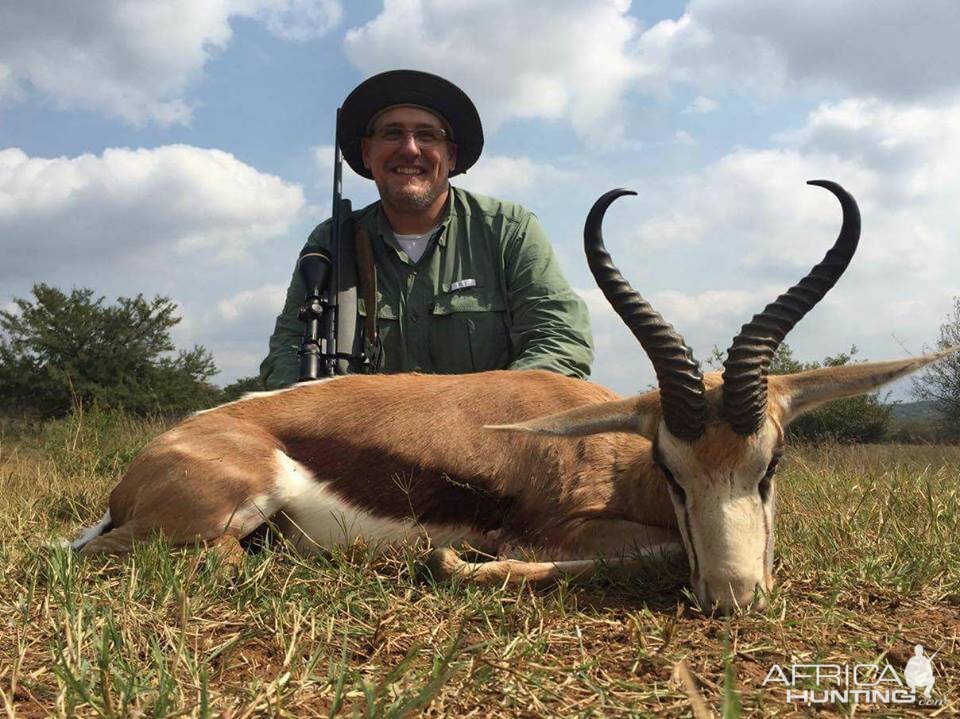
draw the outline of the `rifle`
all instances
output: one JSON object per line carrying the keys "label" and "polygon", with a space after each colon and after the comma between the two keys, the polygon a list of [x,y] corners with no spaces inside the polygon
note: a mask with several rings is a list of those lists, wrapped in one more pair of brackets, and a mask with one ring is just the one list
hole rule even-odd
{"label": "rifle", "polygon": [[370,363],[364,351],[363,333],[360,329],[357,307],[357,278],[356,255],[353,238],[352,206],[350,200],[342,197],[342,153],[339,145],[340,131],[340,110],[338,107],[336,119],[334,176],[331,227],[331,256],[314,248],[304,248],[298,260],[298,269],[306,286],[306,295],[298,316],[304,323],[304,332],[299,353],[300,361],[299,381],[307,381],[323,377],[370,371]]}

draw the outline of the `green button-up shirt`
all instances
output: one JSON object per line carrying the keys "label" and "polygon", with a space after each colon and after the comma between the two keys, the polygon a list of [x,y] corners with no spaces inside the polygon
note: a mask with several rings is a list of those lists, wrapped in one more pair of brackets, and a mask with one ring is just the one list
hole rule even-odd
{"label": "green button-up shirt", "polygon": [[[563,276],[546,235],[536,216],[517,204],[503,202],[451,186],[446,215],[419,261],[413,263],[397,242],[378,201],[353,213],[353,220],[366,228],[370,237],[377,271],[377,312],[385,372],[467,373],[498,369],[545,369],[580,378],[588,376],[593,355],[588,310]],[[297,315],[305,294],[304,282],[295,270],[260,373],[267,389],[288,386],[298,380],[298,353],[304,328]],[[314,229],[306,245],[330,252],[330,220]],[[360,314],[367,313],[360,298]]]}

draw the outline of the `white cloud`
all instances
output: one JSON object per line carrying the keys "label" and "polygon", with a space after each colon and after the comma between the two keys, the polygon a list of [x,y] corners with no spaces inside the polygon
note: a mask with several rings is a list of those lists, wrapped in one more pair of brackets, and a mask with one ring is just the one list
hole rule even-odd
{"label": "white cloud", "polygon": [[242,0],[236,4],[241,14],[244,9],[263,22],[271,33],[283,39],[302,42],[321,36],[340,22],[343,14],[342,6],[338,0]]}
{"label": "white cloud", "polygon": [[644,72],[630,49],[639,34],[639,24],[627,14],[629,0],[530,0],[521,4],[507,0],[456,3],[444,0],[385,0],[382,12],[367,24],[349,31],[343,45],[350,61],[368,75],[401,66],[436,72],[461,86],[477,105],[485,123],[492,127],[512,118],[566,119],[584,134],[602,127],[606,136],[617,135],[616,117],[623,95]]}
{"label": "white cloud", "polygon": [[[712,290],[690,295],[674,290],[663,291],[652,297],[657,309],[684,333],[695,329],[728,324],[729,320],[744,322],[774,296],[771,291],[754,288],[750,290]],[[724,329],[724,334],[732,334],[733,326]]]}
{"label": "white cloud", "polygon": [[[186,301],[175,297],[182,321],[172,329],[171,334],[176,347],[185,348],[200,344],[211,352],[220,371],[215,380],[218,384],[225,385],[239,378],[257,374],[260,363],[268,353],[268,339],[273,330],[276,317],[282,309],[287,288],[285,284],[271,283],[256,286],[250,289],[219,295],[216,289],[208,290],[209,299]],[[242,286],[246,282],[242,279],[235,283]]]}
{"label": "white cloud", "polygon": [[[355,173],[345,161],[342,165],[342,180],[341,189],[343,197],[351,199],[355,208],[361,207],[374,201],[378,198],[375,183]],[[334,145],[323,145],[310,148],[317,179],[314,186],[321,191],[321,196],[332,197],[334,164]],[[323,211],[330,212],[330,206],[325,206]]]}
{"label": "white cloud", "polygon": [[812,112],[805,127],[792,133],[784,133],[779,139],[806,152],[828,153],[850,157],[878,174],[889,178],[884,184],[884,193],[898,192],[896,199],[884,194],[885,204],[892,200],[900,204],[955,196],[955,184],[960,175],[956,162],[960,160],[960,102],[937,107],[909,104],[885,103],[875,99],[850,98],[837,103],[824,103]]}
{"label": "white cloud", "polygon": [[[705,371],[710,370],[706,363],[714,346],[726,349],[741,326],[778,294],[779,289],[767,286],[745,290],[711,290],[690,294],[677,290],[663,290],[643,295],[656,311],[680,333]],[[629,392],[643,391],[656,382],[655,374],[638,341],[611,307],[599,289],[576,289],[586,303],[590,314],[597,359],[592,378],[599,383]]]}
{"label": "white cloud", "polygon": [[645,30],[629,13],[630,3],[623,0],[534,0],[520,4],[501,0],[455,3],[444,0],[385,0],[383,10],[372,20],[347,32],[343,45],[348,58],[367,75],[397,67],[413,67],[435,72],[460,84],[476,102],[484,120],[492,129],[513,118],[570,121],[579,133],[614,144],[622,135],[628,93],[660,93],[679,83],[699,88],[702,93],[685,110],[689,113],[710,113],[719,109],[718,93],[767,95],[795,91],[844,93],[898,100],[951,96],[960,90],[960,75],[952,70],[960,63],[960,50],[953,39],[960,24],[960,4],[952,0],[931,0],[920,13],[912,3],[857,0],[829,5],[773,0],[759,4],[746,0],[691,0],[681,18],[664,20]]}
{"label": "white cloud", "polygon": [[225,343],[209,348],[213,352],[217,366],[220,372],[214,380],[219,384],[224,386],[238,379],[257,375],[260,364],[267,354],[267,345],[265,339],[259,342],[247,344],[241,343]]}
{"label": "white cloud", "polygon": [[831,238],[839,225],[838,205],[824,190],[804,188],[803,181],[822,177],[839,180],[863,201],[876,180],[856,164],[825,155],[809,156],[790,150],[736,150],[700,171],[670,181],[653,183],[642,193],[656,210],[648,215],[651,219],[638,223],[635,236],[641,247],[663,247],[683,245],[709,245],[721,239],[726,245],[738,248],[742,261],[755,264],[771,263],[797,267],[807,264],[811,238]]}
{"label": "white cloud", "polygon": [[657,194],[658,215],[640,225],[636,235],[646,246],[705,243],[719,237],[747,250],[744,260],[757,266],[806,266],[811,260],[809,246],[814,237],[830,238],[836,231],[838,213],[829,208],[835,202],[820,189],[805,189],[799,184],[806,179],[825,178],[839,181],[858,199],[864,218],[864,240],[860,249],[861,261],[869,261],[874,271],[905,279],[911,273],[917,282],[929,282],[955,254],[954,228],[960,227],[960,210],[955,199],[955,189],[960,183],[960,104],[941,109],[885,104],[875,100],[850,99],[839,103],[822,105],[811,114],[805,127],[784,137],[792,147],[768,150],[737,149],[710,166],[648,193]]}
{"label": "white cloud", "polygon": [[202,68],[211,55],[223,49],[231,39],[230,18],[247,16],[260,19],[274,33],[284,38],[302,40],[318,36],[340,21],[340,4],[334,0],[171,0],[86,0],[79,2],[0,0],[0,101],[10,103],[30,89],[51,97],[63,106],[93,109],[135,124],[153,122],[162,125],[189,122],[193,111],[185,96],[190,85],[200,79]]}
{"label": "white cloud", "polygon": [[[903,347],[914,353],[937,337],[937,327],[960,291],[960,245],[955,241],[960,215],[954,192],[960,184],[960,104],[935,110],[914,105],[898,105],[854,98],[816,108],[803,128],[779,137],[790,147],[760,150],[740,148],[702,169],[675,179],[632,183],[640,190],[640,210],[625,203],[609,234],[623,250],[614,253],[626,277],[640,278],[653,305],[683,334],[702,361],[714,344],[724,349],[741,325],[787,287],[796,283],[830,246],[841,223],[837,202],[822,189],[802,186],[805,179],[824,178],[841,182],[858,200],[864,222],[859,250],[841,281],[787,339],[802,359],[818,359],[857,344],[865,358],[880,359],[903,356]],[[602,298],[591,306],[600,346],[616,347],[609,355],[599,350],[595,376],[623,386],[617,363],[632,341],[608,310],[595,311]],[[652,218],[635,224],[632,237],[623,231],[623,214]],[[649,270],[651,249],[661,270],[656,275]],[[676,257],[683,257],[683,270],[675,270]]]}
{"label": "white cloud", "polygon": [[10,66],[0,62],[0,102],[6,100],[8,102],[18,101],[22,98],[22,93],[13,75],[13,72]]}
{"label": "white cloud", "polygon": [[485,155],[466,173],[452,179],[453,183],[468,190],[482,194],[514,199],[529,198],[537,189],[555,192],[558,183],[570,181],[575,177],[574,173],[554,166],[548,163],[541,163],[524,156],[507,156]]}
{"label": "white cloud", "polygon": [[719,108],[719,103],[711,98],[704,96],[699,96],[683,111],[687,113],[704,114],[714,112]]}
{"label": "white cloud", "polygon": [[627,394],[638,392],[656,379],[640,345],[614,311],[598,288],[574,289],[583,298],[589,310],[595,353],[595,360],[590,378],[597,383]]}
{"label": "white cloud", "polygon": [[[287,288],[286,284],[269,283],[238,291],[230,291],[217,297],[216,289],[209,293],[213,296],[206,301],[179,302],[182,321],[171,332],[176,347],[189,347],[200,343],[212,353],[220,373],[215,378],[220,385],[227,384],[239,378],[257,374],[260,363],[268,353],[268,339],[273,331],[275,320],[283,306]],[[236,284],[245,284],[243,279]]]}
{"label": "white cloud", "polygon": [[721,87],[727,90],[774,92],[798,86],[813,86],[860,95],[870,95],[899,100],[955,93],[960,87],[960,75],[954,71],[960,60],[956,37],[960,21],[960,4],[952,0],[930,0],[921,7],[911,2],[855,0],[833,3],[814,3],[791,0],[691,0],[682,18],[662,21],[644,33],[639,43],[639,60],[654,70],[653,79],[659,83],[684,82],[715,92]]}
{"label": "white cloud", "polygon": [[73,158],[32,158],[17,147],[0,151],[0,235],[4,256],[0,277],[33,276],[68,263],[93,264],[136,258],[141,266],[149,266],[153,258],[165,257],[169,263],[200,260],[226,262],[242,257],[248,248],[286,232],[305,203],[301,188],[247,166],[227,152],[174,145],[149,150],[107,149],[101,156],[83,155]]}
{"label": "white cloud", "polygon": [[251,315],[265,313],[272,317],[278,314],[283,305],[287,287],[279,284],[269,284],[248,290],[244,290],[219,300],[216,306],[216,315],[213,319],[219,323],[225,322],[230,323],[240,320],[246,322]]}

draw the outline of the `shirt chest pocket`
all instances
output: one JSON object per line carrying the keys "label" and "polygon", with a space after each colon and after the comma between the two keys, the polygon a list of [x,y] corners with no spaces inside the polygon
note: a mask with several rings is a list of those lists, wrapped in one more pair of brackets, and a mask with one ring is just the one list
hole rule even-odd
{"label": "shirt chest pocket", "polygon": [[478,372],[505,368],[511,360],[511,348],[505,303],[499,293],[491,288],[473,287],[444,293],[436,297],[432,311],[429,342],[432,361],[437,371],[444,374]]}

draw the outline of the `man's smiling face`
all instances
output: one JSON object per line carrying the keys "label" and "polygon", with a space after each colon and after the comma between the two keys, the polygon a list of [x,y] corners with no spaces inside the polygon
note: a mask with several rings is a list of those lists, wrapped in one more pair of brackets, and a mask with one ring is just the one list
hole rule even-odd
{"label": "man's smiling face", "polygon": [[[371,137],[362,138],[361,147],[364,166],[370,170],[383,202],[392,208],[405,213],[427,210],[446,199],[449,173],[456,163],[456,147],[451,141],[443,141],[432,147],[421,147],[413,136],[412,131],[428,129],[444,130],[444,122],[431,112],[416,107],[396,107],[385,112],[375,120]],[[400,144],[379,139],[380,134],[389,128],[406,131]]]}

